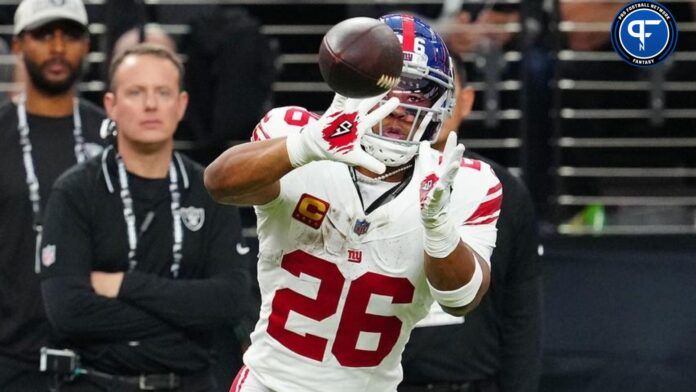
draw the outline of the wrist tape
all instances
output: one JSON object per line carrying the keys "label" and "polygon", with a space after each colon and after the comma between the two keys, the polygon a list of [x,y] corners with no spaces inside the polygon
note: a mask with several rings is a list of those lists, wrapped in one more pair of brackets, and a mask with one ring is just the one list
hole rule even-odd
{"label": "wrist tape", "polygon": [[438,290],[431,285],[429,281],[427,282],[432,296],[437,302],[443,306],[451,308],[457,308],[467,305],[473,301],[482,283],[482,270],[478,260],[478,256],[474,255],[475,270],[469,282],[463,286],[455,290],[445,291]]}
{"label": "wrist tape", "polygon": [[425,227],[424,242],[424,250],[429,256],[437,258],[444,258],[452,253],[459,243],[460,239],[459,233],[448,217],[444,217],[445,221],[440,225],[433,227]]}
{"label": "wrist tape", "polygon": [[286,139],[286,146],[290,162],[293,168],[296,168],[302,166],[310,161],[307,157],[307,153],[303,142],[301,133],[290,133]]}

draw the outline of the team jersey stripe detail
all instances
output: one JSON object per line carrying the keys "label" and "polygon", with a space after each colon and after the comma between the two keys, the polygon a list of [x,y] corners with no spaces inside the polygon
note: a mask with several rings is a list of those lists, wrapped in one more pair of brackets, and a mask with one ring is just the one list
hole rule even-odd
{"label": "team jersey stripe detail", "polygon": [[498,220],[498,217],[496,213],[496,216],[488,218],[488,219],[475,223],[469,223],[466,225],[483,225],[492,223]]}
{"label": "team jersey stripe detail", "polygon": [[262,125],[260,123],[258,126],[258,130],[262,133],[266,140],[267,139],[271,139],[271,136],[264,130]]}
{"label": "team jersey stripe detail", "polygon": [[264,130],[260,122],[255,129],[252,135],[252,141],[256,141],[265,140],[271,139],[270,135]]}
{"label": "team jersey stripe detail", "polygon": [[502,194],[500,197],[481,203],[478,208],[466,221],[467,224],[476,220],[481,217],[492,215],[501,209],[500,208],[502,201]]}
{"label": "team jersey stripe detail", "polygon": [[[500,211],[503,197],[502,192],[502,184],[498,183],[494,187],[490,187],[484,200],[466,221],[464,224],[482,224],[487,221],[490,223],[489,218],[495,220]],[[485,218],[483,221],[480,219]]]}
{"label": "team jersey stripe detail", "polygon": [[245,366],[243,366],[238,373],[233,382],[230,388],[229,392],[237,392],[241,391],[243,385],[246,380],[249,373],[249,368]]}
{"label": "team jersey stripe detail", "polygon": [[402,20],[403,20],[403,41],[402,48],[403,46],[403,51],[408,52],[414,52],[415,30],[415,26],[413,18],[409,16],[404,16]]}
{"label": "team jersey stripe detail", "polygon": [[497,185],[493,187],[488,190],[487,195],[490,195],[499,191],[502,190],[502,183],[498,183]]}

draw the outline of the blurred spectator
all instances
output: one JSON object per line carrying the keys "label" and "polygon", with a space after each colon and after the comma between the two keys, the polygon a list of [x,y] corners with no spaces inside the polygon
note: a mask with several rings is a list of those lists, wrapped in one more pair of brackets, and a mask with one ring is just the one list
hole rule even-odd
{"label": "blurred spectator", "polygon": [[219,325],[237,326],[241,337],[247,337],[256,309],[250,309],[248,265],[237,209],[218,205],[211,200],[203,186],[203,168],[173,150],[173,134],[186,108],[189,96],[182,90],[183,66],[175,54],[160,46],[140,44],[127,50],[112,62],[108,90],[104,102],[117,140],[98,157],[72,169],[57,181],[47,207],[45,234],[42,243],[42,290],[48,315],[60,338],[60,344],[73,349],[79,357],[78,369],[58,377],[58,391],[103,391],[164,390],[188,392],[217,391],[211,368],[212,357],[210,344],[213,329]]}
{"label": "blurred spectator", "polygon": [[518,10],[510,11],[499,11],[491,9],[485,9],[476,14],[475,19],[471,12],[463,10],[455,16],[443,20],[444,24],[440,27],[447,31],[445,38],[454,53],[467,53],[476,51],[484,45],[486,41],[492,42],[501,47],[511,42],[517,29],[509,24],[519,23],[520,16]]}
{"label": "blurred spectator", "polygon": [[609,49],[610,43],[610,38],[608,25],[612,20],[617,11],[624,5],[618,2],[605,2],[607,3],[592,1],[594,2],[560,2],[560,16],[562,21],[580,23],[596,23],[607,22],[607,29],[604,31],[572,31],[567,34],[568,48],[575,50],[584,51]]}
{"label": "blurred spectator", "polygon": [[491,47],[510,49],[518,47],[517,33],[521,31],[520,18],[520,4],[497,3],[493,1],[472,3],[460,0],[446,0],[440,5],[395,6],[391,5],[354,5],[349,7],[349,15],[354,16],[376,16],[390,12],[404,12],[417,14],[431,20],[434,28],[440,32],[445,40],[453,56],[491,50]]}
{"label": "blurred spectator", "polygon": [[202,147],[208,147],[207,156],[216,156],[226,148],[225,142],[231,140],[247,140],[249,131],[270,107],[272,99],[272,85],[276,76],[275,60],[276,54],[267,37],[261,33],[261,23],[242,8],[221,9],[214,14],[200,17],[192,21],[190,33],[182,44],[182,52],[187,56],[186,71],[186,86],[191,95],[191,102],[181,129],[183,133],[177,137],[196,141]]}
{"label": "blurred spectator", "polygon": [[[475,392],[536,392],[541,370],[541,270],[537,250],[536,225],[532,203],[526,186],[505,168],[476,154],[466,151],[465,158],[485,161],[490,164],[503,185],[504,195],[498,223],[498,236],[491,260],[491,290],[476,310],[462,319],[439,314],[431,315],[429,325],[414,329],[403,355],[404,380],[399,388],[400,392],[470,391]],[[441,150],[448,134],[445,130],[468,130],[466,124],[460,126],[471,110],[474,99],[474,89],[465,86],[464,72],[460,68],[455,86],[456,103],[453,115],[443,127],[437,145]]]}
{"label": "blurred spectator", "polygon": [[81,76],[83,61],[89,49],[86,12],[80,0],[53,2],[42,0],[24,0],[17,9],[15,16],[13,50],[28,71],[23,92],[15,102],[7,102],[0,107],[0,320],[0,391],[7,392],[47,391],[47,380],[39,371],[39,350],[46,342],[50,330],[43,308],[37,273],[39,260],[35,252],[42,230],[44,207],[55,179],[67,168],[100,152],[98,129],[104,115],[100,109],[76,97],[76,85]]}
{"label": "blurred spectator", "polygon": [[152,24],[148,24],[141,27],[134,28],[127,31],[116,40],[111,54],[111,58],[115,58],[118,57],[129,48],[143,42],[151,43],[160,45],[175,53],[177,52],[176,43],[162,28],[157,25]]}

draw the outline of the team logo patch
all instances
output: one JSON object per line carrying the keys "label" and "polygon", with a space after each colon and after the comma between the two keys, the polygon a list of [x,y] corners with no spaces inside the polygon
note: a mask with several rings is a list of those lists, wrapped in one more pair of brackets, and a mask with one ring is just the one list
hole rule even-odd
{"label": "team logo patch", "polygon": [[330,204],[327,202],[305,193],[300,198],[292,215],[293,218],[317,230],[321,225],[329,209]]}
{"label": "team logo patch", "polygon": [[664,60],[670,56],[676,47],[678,33],[676,21],[669,10],[661,4],[653,1],[636,1],[625,5],[615,16],[611,26],[611,41],[614,49],[624,61],[632,65],[641,67],[652,66]]}
{"label": "team logo patch", "polygon": [[180,211],[181,218],[185,226],[191,231],[197,231],[203,226],[205,219],[205,211],[203,208],[189,207],[180,208]]}
{"label": "team logo patch", "polygon": [[368,231],[370,224],[367,220],[363,219],[358,219],[355,223],[355,224],[353,229],[356,234],[361,235],[365,234]]}
{"label": "team logo patch", "polygon": [[348,250],[348,260],[349,262],[360,263],[362,258],[362,251],[353,249],[349,249],[351,250]]}
{"label": "team logo patch", "polygon": [[48,267],[55,263],[56,259],[56,246],[54,245],[47,245],[42,248],[41,253],[41,263],[46,267]]}
{"label": "team logo patch", "polygon": [[423,179],[421,183],[420,190],[420,205],[422,209],[424,206],[430,192],[433,188],[439,179],[439,178],[435,173],[431,173]]}
{"label": "team logo patch", "polygon": [[339,113],[334,114],[335,118],[322,130],[323,139],[329,143],[329,150],[336,150],[344,154],[345,154],[353,150],[353,144],[357,139],[357,124],[356,120],[357,116],[357,112],[351,113]]}

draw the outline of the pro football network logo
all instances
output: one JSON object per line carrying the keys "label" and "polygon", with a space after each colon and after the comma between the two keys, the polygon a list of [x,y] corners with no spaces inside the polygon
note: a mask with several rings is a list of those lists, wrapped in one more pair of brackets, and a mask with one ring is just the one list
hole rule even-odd
{"label": "pro football network logo", "polygon": [[678,33],[676,21],[670,11],[660,3],[649,1],[636,1],[626,5],[616,14],[611,27],[611,41],[614,49],[624,61],[632,65],[641,67],[652,66],[668,58],[674,50],[677,42]]}

